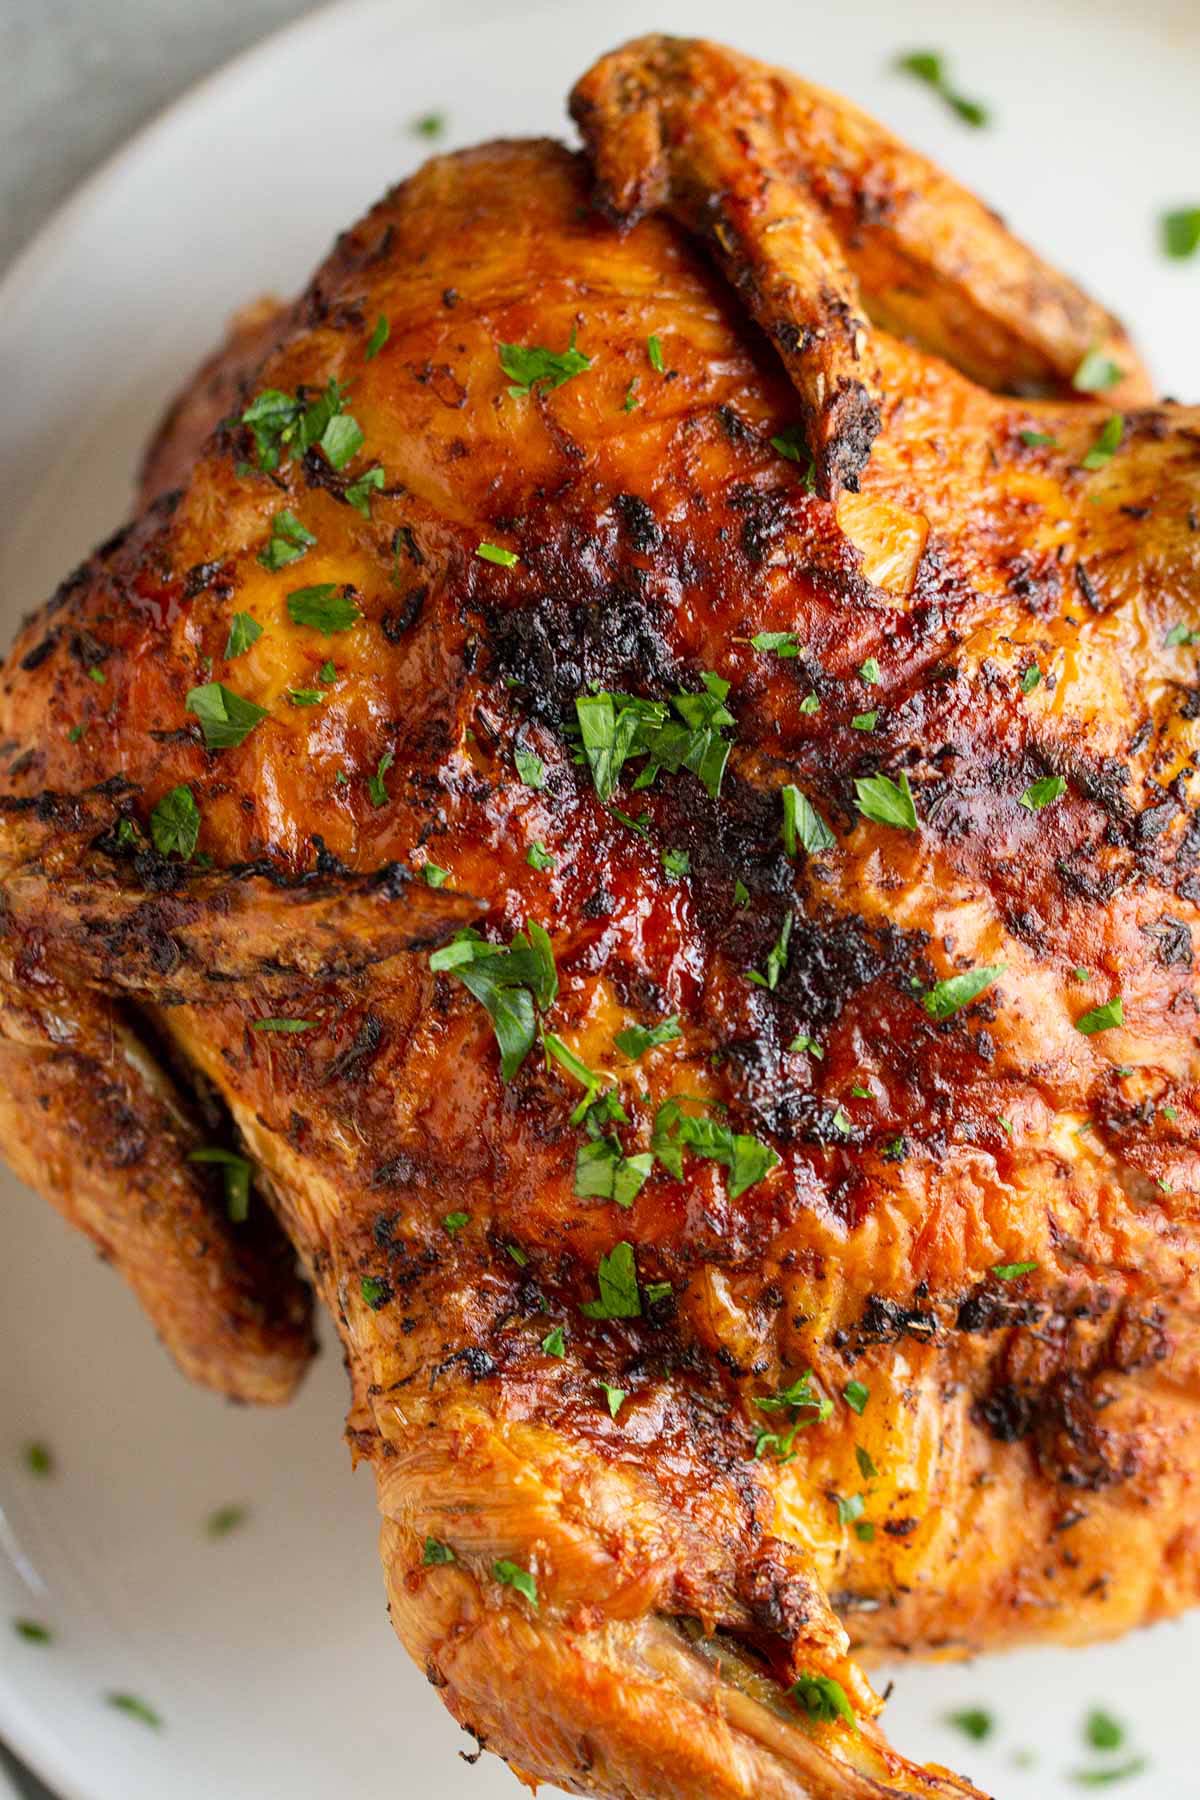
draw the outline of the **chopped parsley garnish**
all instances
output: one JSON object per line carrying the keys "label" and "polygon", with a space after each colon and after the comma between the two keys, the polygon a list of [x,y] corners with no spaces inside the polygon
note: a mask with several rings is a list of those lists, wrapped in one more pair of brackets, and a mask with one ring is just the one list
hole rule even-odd
{"label": "chopped parsley garnish", "polygon": [[150,817],[150,833],[156,849],[163,855],[177,854],[186,862],[195,851],[201,823],[201,815],[188,785],[180,785],[169,791],[155,806]]}
{"label": "chopped parsley garnish", "polygon": [[363,1301],[372,1310],[377,1311],[384,1307],[392,1298],[392,1289],[388,1281],[383,1277],[366,1276],[361,1279],[360,1290]]}
{"label": "chopped parsley garnish", "polygon": [[630,380],[623,399],[622,410],[627,414],[632,412],[637,406],[636,391],[639,379],[635,376]]}
{"label": "chopped parsley garnish", "polygon": [[321,704],[326,697],[323,691],[318,689],[293,689],[288,691],[288,700],[291,705],[297,707],[308,707]]}
{"label": "chopped parsley garnish", "polygon": [[1039,1265],[1036,1261],[1029,1261],[995,1265],[990,1270],[998,1279],[1005,1281],[1013,1281],[1036,1271]]}
{"label": "chopped parsley garnish", "polygon": [[796,1053],[809,1053],[821,1061],[824,1056],[824,1050],[817,1039],[806,1033],[799,1033],[788,1047],[789,1051]]}
{"label": "chopped parsley garnish", "polygon": [[601,1134],[601,1125],[590,1112],[585,1121],[590,1137],[576,1152],[574,1191],[576,1197],[610,1199],[623,1208],[630,1208],[653,1168],[653,1152],[642,1152],[627,1157],[615,1133]]}
{"label": "chopped parsley garnish", "polygon": [[637,1025],[626,1028],[615,1034],[614,1042],[619,1051],[631,1061],[636,1061],[651,1049],[680,1038],[682,1034],[678,1015],[672,1015],[655,1026],[645,1027]]}
{"label": "chopped parsley garnish", "polygon": [[750,896],[749,891],[741,878],[735,879],[733,895],[735,905],[740,909],[746,908],[749,904]]}
{"label": "chopped parsley garnish", "polygon": [[1038,663],[1031,663],[1023,673],[1020,682],[1021,692],[1026,695],[1032,692],[1039,684],[1042,678],[1042,672]]}
{"label": "chopped parsley garnish", "polygon": [[789,1691],[792,1696],[812,1720],[830,1724],[840,1719],[857,1732],[858,1728],[856,1716],[840,1683],[827,1676],[805,1673],[800,1675]]}
{"label": "chopped parsley garnish", "polygon": [[318,680],[325,685],[331,685],[336,681],[337,673],[336,667],[332,660],[326,660],[318,671]]}
{"label": "chopped parsley garnish", "polygon": [[536,791],[544,790],[546,774],[545,765],[542,759],[530,750],[519,745],[514,748],[513,756],[518,775],[524,785]]}
{"label": "chopped parsley garnish", "polygon": [[189,1153],[187,1159],[191,1163],[215,1165],[221,1168],[227,1215],[231,1223],[243,1223],[248,1216],[252,1165],[245,1157],[219,1146],[199,1148]]}
{"label": "chopped parsley garnish", "polygon": [[911,831],[917,830],[917,817],[914,802],[906,772],[901,772],[899,785],[883,774],[855,779],[855,786],[859,812],[867,819],[877,823]]}
{"label": "chopped parsley garnish", "polygon": [[790,911],[785,917],[778,938],[767,955],[765,969],[762,973],[755,970],[747,971],[746,980],[774,992],[777,987],[780,977],[786,967],[789,943],[794,920]]}
{"label": "chopped parsley garnish", "polygon": [[254,1021],[251,1026],[254,1031],[286,1035],[299,1035],[313,1028],[316,1022],[292,1017],[273,1017]]}
{"label": "chopped parsley garnish", "polygon": [[773,1149],[751,1134],[735,1134],[727,1127],[708,1118],[684,1114],[677,1099],[669,1099],[657,1108],[650,1147],[665,1169],[677,1180],[683,1179],[683,1150],[689,1147],[697,1156],[720,1163],[729,1170],[728,1195],[731,1200],[738,1197],[778,1165],[780,1158]]}
{"label": "chopped parsley garnish", "polygon": [[660,374],[664,372],[664,362],[660,338],[655,334],[651,334],[647,339],[647,351],[649,362],[654,371]]}
{"label": "chopped parsley garnish", "polygon": [[520,559],[516,553],[488,541],[481,541],[474,552],[477,558],[505,568],[515,567]]}
{"label": "chopped parsley garnish", "polygon": [[1020,797],[1019,804],[1031,812],[1037,812],[1054,803],[1066,792],[1067,784],[1065,778],[1058,776],[1047,776],[1031,784]]}
{"label": "chopped parsley garnish", "polygon": [[541,1342],[541,1348],[544,1353],[559,1360],[564,1359],[566,1352],[564,1328],[560,1325],[553,1328]]}
{"label": "chopped parsley garnish", "polygon": [[71,727],[67,734],[68,740],[71,744],[76,744],[82,739],[86,731],[87,727],[86,723],[77,723]]}
{"label": "chopped parsley garnish", "polygon": [[87,673],[89,678],[98,685],[104,685],[107,680],[106,674],[102,667],[98,665],[94,665],[88,668]]}
{"label": "chopped parsley garnish", "polygon": [[808,715],[815,714],[820,708],[820,698],[814,693],[810,693],[801,701],[799,709],[802,714]]}
{"label": "chopped parsley garnish", "polygon": [[966,1708],[946,1715],[946,1723],[975,1742],[983,1742],[993,1733],[995,1721],[992,1714],[981,1708]]}
{"label": "chopped parsley garnish", "polygon": [[617,1244],[610,1254],[601,1256],[598,1267],[599,1299],[581,1305],[583,1315],[595,1319],[618,1319],[640,1317],[642,1311],[633,1246],[624,1241]]}
{"label": "chopped parsley garnish", "polygon": [[1123,379],[1125,372],[1101,348],[1093,347],[1082,359],[1072,378],[1072,387],[1080,393],[1100,393],[1109,390]]}
{"label": "chopped parsley garnish", "polygon": [[833,1412],[833,1402],[814,1388],[812,1370],[806,1370],[786,1387],[771,1395],[754,1397],[754,1405],[764,1412],[785,1411],[790,1415],[790,1430],[783,1434],[763,1432],[758,1435],[755,1452],[756,1459],[761,1459],[768,1450],[772,1450],[782,1464],[794,1459],[794,1442],[800,1432],[827,1420]]}
{"label": "chopped parsley garnish", "polygon": [[390,323],[386,315],[379,315],[365,350],[365,360],[373,360],[387,342],[390,335]]}
{"label": "chopped parsley garnish", "polygon": [[543,346],[525,346],[509,343],[499,344],[499,359],[502,370],[514,384],[507,390],[512,398],[525,397],[540,388],[546,392],[555,390],[590,368],[592,359],[575,348],[576,331],[573,327],[567,349],[563,352],[555,352]]}
{"label": "chopped parsley garnish", "polygon": [[394,751],[389,748],[381,754],[374,774],[368,778],[367,784],[369,796],[374,807],[380,808],[387,804],[389,798],[385,783],[386,775],[394,763]]}
{"label": "chopped parsley garnish", "polygon": [[1084,1727],[1084,1739],[1091,1748],[1102,1751],[1115,1751],[1121,1747],[1125,1738],[1125,1729],[1115,1717],[1103,1709],[1095,1708],[1088,1713]]}
{"label": "chopped parsley garnish", "polygon": [[965,97],[950,84],[942,55],[931,51],[915,51],[898,56],[895,66],[900,72],[908,74],[928,87],[965,123],[975,128],[981,128],[989,124],[989,112],[983,104]]}
{"label": "chopped parsley garnish", "polygon": [[590,1070],[558,1036],[552,1033],[543,1033],[543,1042],[547,1055],[560,1065],[567,1073],[585,1089],[585,1097],[572,1114],[571,1123],[579,1124],[609,1081],[606,1077],[597,1074]]}
{"label": "chopped parsley garnish", "polygon": [[429,887],[436,889],[442,888],[450,876],[448,870],[432,862],[428,861],[421,865],[421,873],[424,880]]}
{"label": "chopped parsley garnish", "polygon": [[853,1128],[852,1121],[842,1105],[838,1105],[833,1112],[831,1122],[833,1129],[843,1136],[849,1136]]}
{"label": "chopped parsley garnish", "polygon": [[996,981],[1005,971],[1006,965],[990,965],[970,970],[939,981],[923,996],[922,1003],[930,1017],[939,1021],[948,1019],[976,998]]}
{"label": "chopped parsley garnish", "polygon": [[869,1389],[862,1383],[852,1379],[843,1389],[843,1398],[852,1411],[861,1416],[864,1412],[869,1399]]}
{"label": "chopped parsley garnish", "polygon": [[242,415],[242,422],[250,427],[255,440],[259,469],[273,472],[285,455],[304,454],[311,448],[319,447],[333,468],[340,471],[362,445],[364,435],[354,418],[343,410],[348,391],[335,379],[331,379],[326,389],[312,401],[271,388],[261,391]]}
{"label": "chopped parsley garnish", "polygon": [[815,464],[807,445],[803,428],[794,424],[770,438],[771,447],[781,456],[804,467],[803,484],[805,491],[812,493],[815,488]]}
{"label": "chopped parsley garnish", "polygon": [[872,1480],[878,1478],[878,1470],[869,1453],[862,1445],[856,1445],[855,1450],[856,1461],[860,1472],[864,1480]]}
{"label": "chopped parsley garnish", "polygon": [[1193,647],[1200,643],[1200,631],[1192,629],[1182,622],[1177,622],[1169,628],[1164,637],[1164,647],[1170,648],[1181,647]]}
{"label": "chopped parsley garnish", "polygon": [[528,865],[539,871],[546,872],[554,871],[555,865],[555,860],[540,842],[536,841],[528,849],[526,859]]}
{"label": "chopped parsley garnish", "polygon": [[772,652],[782,659],[793,659],[799,656],[802,646],[791,631],[762,631],[753,635],[748,641],[755,650],[762,652]]}
{"label": "chopped parsley garnish", "polygon": [[383,489],[385,478],[384,471],[381,465],[374,465],[353,482],[347,485],[344,496],[347,503],[365,518],[371,519],[371,495]]}
{"label": "chopped parsley garnish", "polygon": [[258,555],[257,561],[269,570],[277,571],[303,557],[308,549],[316,545],[317,539],[290,510],[282,509],[274,515],[267,545]]}
{"label": "chopped parsley garnish", "polygon": [[718,797],[731,744],[720,733],[736,723],[724,703],[729,691],[728,682],[709,671],[702,676],[703,693],[676,693],[668,703],[603,692],[578,698],[575,705],[584,759],[590,770],[598,797],[605,804],[611,801],[627,759],[645,756],[650,760],[639,773],[634,786],[648,787],[663,768],[674,774],[685,767],[697,776],[713,799]]}
{"label": "chopped parsley garnish", "polygon": [[444,1566],[454,1563],[457,1559],[454,1551],[449,1545],[431,1536],[426,1536],[422,1561],[425,1566]]}
{"label": "chopped parsley garnish", "polygon": [[471,1215],[466,1212],[460,1211],[445,1215],[443,1219],[444,1228],[452,1236],[469,1223]]}
{"label": "chopped parsley garnish", "polygon": [[863,1513],[865,1502],[862,1495],[834,1496],[838,1520],[839,1524],[846,1525],[853,1524]]}
{"label": "chopped parsley garnish", "polygon": [[17,1635],[27,1642],[45,1646],[53,1642],[53,1634],[44,1624],[27,1618],[14,1618],[13,1627]]}
{"label": "chopped parsley garnish", "polygon": [[529,1259],[527,1253],[519,1246],[513,1243],[508,1243],[505,1247],[506,1252],[517,1266],[521,1268],[527,1267]]}
{"label": "chopped parsley garnish", "polygon": [[1109,1001],[1090,1010],[1075,1021],[1075,1028],[1085,1036],[1095,1035],[1124,1024],[1123,1005],[1123,996],[1117,995]]}
{"label": "chopped parsley garnish", "polygon": [[878,711],[874,709],[865,712],[853,715],[851,719],[851,728],[866,732],[873,732],[876,728],[878,721]]}
{"label": "chopped parsley garnish", "polygon": [[782,803],[783,811],[782,838],[786,854],[794,857],[801,846],[810,855],[816,855],[836,847],[836,840],[831,830],[812,804],[799,788],[790,784],[782,788]]}
{"label": "chopped parsley garnish", "polygon": [[234,612],[223,654],[225,660],[232,660],[247,652],[262,635],[262,627],[252,615],[242,612]]}
{"label": "chopped parsley garnish", "polygon": [[452,942],[431,953],[429,960],[431,971],[452,974],[489,1013],[500,1051],[502,1079],[507,1083],[514,1077],[535,1041],[535,1005],[544,1010],[554,1001],[558,985],[550,939],[542,926],[530,920],[526,931],[517,933],[508,949],[483,941],[472,928],[458,934]]}
{"label": "chopped parsley garnish", "polygon": [[268,716],[266,709],[238,695],[219,682],[212,682],[191,689],[186,696],[185,710],[199,719],[206,747],[213,750],[238,747],[261,720]]}
{"label": "chopped parsley garnish", "polygon": [[54,1455],[45,1443],[38,1441],[30,1441],[24,1448],[24,1462],[29,1473],[40,1478],[46,1478],[54,1472]]}
{"label": "chopped parsley garnish", "polygon": [[325,583],[298,589],[288,594],[286,602],[288,614],[293,623],[310,627],[326,635],[337,633],[350,629],[362,616],[356,602],[335,583]]}
{"label": "chopped parsley garnish", "polygon": [[1143,1774],[1148,1765],[1145,1757],[1136,1756],[1121,1764],[1092,1769],[1073,1770],[1070,1777],[1077,1785],[1092,1787],[1108,1786]]}
{"label": "chopped parsley garnish", "polygon": [[527,1600],[536,1611],[539,1604],[535,1578],[528,1570],[508,1560],[498,1560],[493,1563],[493,1575],[503,1585],[510,1586]]}
{"label": "chopped parsley garnish", "polygon": [[661,853],[661,864],[666,875],[673,880],[681,880],[690,873],[690,857],[687,851],[675,849],[664,849]]}
{"label": "chopped parsley garnish", "polygon": [[1031,429],[1022,429],[1019,434],[1020,440],[1026,447],[1035,448],[1056,448],[1057,444],[1055,439],[1052,435]]}
{"label": "chopped parsley garnish", "polygon": [[615,1420],[622,1404],[627,1396],[628,1391],[601,1381],[599,1385],[604,1394],[611,1417]]}
{"label": "chopped parsley garnish", "polygon": [[1081,467],[1090,471],[1103,467],[1110,461],[1122,442],[1125,426],[1124,415],[1115,412],[1107,420],[1093,446],[1081,460]]}
{"label": "chopped parsley garnish", "polygon": [[249,1517],[248,1509],[242,1504],[225,1504],[214,1510],[208,1517],[205,1528],[208,1536],[215,1539],[225,1537],[243,1525]]}
{"label": "chopped parsley garnish", "polygon": [[1169,211],[1161,216],[1162,243],[1165,253],[1173,259],[1182,260],[1192,257],[1200,247],[1200,206]]}
{"label": "chopped parsley garnish", "polygon": [[160,1729],[163,1722],[161,1717],[152,1707],[135,1695],[124,1692],[112,1692],[106,1695],[107,1704],[116,1710],[120,1711],[154,1729]]}
{"label": "chopped parsley garnish", "polygon": [[869,684],[878,684],[881,678],[880,665],[875,657],[871,656],[866,659],[859,669],[859,674],[862,680]]}
{"label": "chopped parsley garnish", "polygon": [[859,1520],[854,1527],[855,1535],[861,1542],[870,1543],[874,1541],[876,1528],[873,1522],[865,1520]]}

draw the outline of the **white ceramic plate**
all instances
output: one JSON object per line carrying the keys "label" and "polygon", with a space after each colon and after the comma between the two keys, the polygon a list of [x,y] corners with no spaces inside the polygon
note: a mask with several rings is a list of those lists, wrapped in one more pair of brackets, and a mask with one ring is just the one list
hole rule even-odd
{"label": "white ceramic plate", "polygon": [[[409,123],[432,107],[447,111],[451,145],[500,134],[564,132],[563,94],[595,54],[650,26],[726,37],[848,93],[940,159],[1133,322],[1169,390],[1200,395],[1200,265],[1167,264],[1156,251],[1155,216],[1164,205],[1200,202],[1195,105],[1200,85],[1200,18],[1190,0],[1142,0],[1134,15],[1117,0],[1009,0],[1003,8],[966,1],[744,0],[735,10],[710,0],[515,7],[441,0],[434,22],[402,0],[368,0],[317,14],[247,57],[190,96],[95,177],[40,238],[0,290],[0,627],[4,635],[127,510],[136,451],[161,404],[242,300],[300,284],[336,232],[425,152]],[[0,1293],[0,1732],[69,1800],[397,1800],[513,1800],[513,1778],[497,1763],[467,1769],[454,1752],[470,1748],[393,1640],[384,1614],[369,1477],[352,1480],[339,1438],[344,1391],[337,1355],[326,1354],[296,1405],[284,1415],[237,1412],[186,1386],[167,1364],[127,1294],[40,1202],[5,1181]],[[1074,1791],[1067,1772],[1083,1765],[1080,1717],[1096,1701],[1122,1714],[1152,1768],[1127,1791],[1172,1800],[1197,1795],[1190,1665],[1200,1656],[1200,1619],[1089,1652],[1037,1652],[958,1667],[897,1669],[890,1729],[907,1749],[961,1766],[1005,1799],[1051,1800]],[[995,107],[993,127],[973,133],[887,67],[895,51],[920,47],[948,52],[962,87]],[[967,1745],[941,1722],[951,1707],[985,1704],[1000,1722],[989,1744]],[[109,1689],[137,1692],[164,1716],[160,1733],[104,1706]],[[253,1509],[244,1529],[216,1543],[202,1529],[211,1508],[234,1500]],[[21,1443],[44,1437],[58,1458],[53,1480],[36,1482],[21,1467]],[[26,1645],[7,1629],[6,1615],[35,1615],[56,1630],[52,1649]]]}

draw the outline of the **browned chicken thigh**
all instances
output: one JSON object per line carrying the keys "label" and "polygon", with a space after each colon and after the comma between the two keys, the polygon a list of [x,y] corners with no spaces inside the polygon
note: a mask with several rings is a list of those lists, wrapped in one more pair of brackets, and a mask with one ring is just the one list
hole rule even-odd
{"label": "browned chicken thigh", "polygon": [[785,1800],[976,1794],[967,1780],[910,1763],[886,1742],[864,1665],[874,1656],[1094,1639],[1180,1610],[1198,1597],[1197,1028],[1192,966],[1200,871],[1196,782],[1200,412],[1159,404],[1121,328],[945,177],[840,100],[712,45],[653,38],[605,58],[572,97],[586,155],[547,142],[499,143],[431,162],[344,235],[299,302],[251,314],[169,417],[147,460],[145,508],[29,621],[7,661],[2,696],[3,1141],[11,1161],[113,1257],[186,1371],[243,1398],[285,1398],[310,1354],[307,1291],[289,1267],[286,1239],[340,1328],[353,1386],[349,1440],[376,1471],[393,1623],[457,1719],[524,1777],[621,1800]]}

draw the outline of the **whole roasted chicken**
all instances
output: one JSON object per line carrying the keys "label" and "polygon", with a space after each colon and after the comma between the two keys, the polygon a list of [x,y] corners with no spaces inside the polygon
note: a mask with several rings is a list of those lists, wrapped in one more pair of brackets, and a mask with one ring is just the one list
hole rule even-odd
{"label": "whole roasted chicken", "polygon": [[1190,1605],[1198,1590],[1197,1023],[1200,412],[1159,403],[1121,328],[951,182],[841,100],[710,44],[649,38],[598,63],[572,95],[586,151],[518,141],[433,160],[346,233],[296,304],[250,315],[170,415],[148,458],[144,508],[26,623],[3,678],[3,1137],[9,1158],[127,1275],[184,1370],[240,1399],[286,1399],[311,1352],[307,1277],[339,1325],[353,1385],[349,1441],[376,1472],[394,1626],[456,1718],[527,1780],[635,1800],[974,1795],[969,1782],[906,1762],[882,1737],[864,1659],[1101,1637]]}

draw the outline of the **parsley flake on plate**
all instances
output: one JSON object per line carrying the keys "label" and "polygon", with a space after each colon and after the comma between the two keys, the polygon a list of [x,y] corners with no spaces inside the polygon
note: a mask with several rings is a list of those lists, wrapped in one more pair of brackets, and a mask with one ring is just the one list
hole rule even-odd
{"label": "parsley flake on plate", "polygon": [[1194,256],[1200,247],[1200,207],[1191,207],[1166,212],[1161,216],[1160,225],[1163,250],[1171,259],[1184,260]]}
{"label": "parsley flake on plate", "polygon": [[120,1711],[153,1729],[161,1729],[163,1722],[161,1716],[147,1703],[135,1695],[125,1692],[110,1692],[105,1696],[107,1704],[116,1710]]}
{"label": "parsley flake on plate", "polygon": [[990,114],[982,103],[967,98],[952,85],[947,74],[944,59],[938,52],[919,50],[900,55],[896,60],[895,66],[899,72],[906,74],[921,82],[937,95],[958,118],[974,128],[981,128],[989,124]]}

